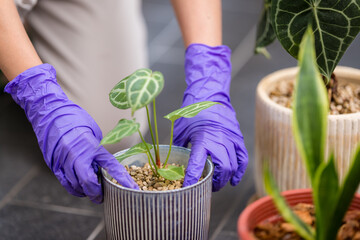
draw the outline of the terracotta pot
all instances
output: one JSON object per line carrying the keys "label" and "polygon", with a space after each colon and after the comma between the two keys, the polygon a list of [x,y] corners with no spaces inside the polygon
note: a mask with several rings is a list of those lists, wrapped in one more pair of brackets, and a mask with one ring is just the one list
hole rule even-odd
{"label": "terracotta pot", "polygon": [[[293,189],[309,188],[310,186],[306,172],[299,154],[296,148],[292,132],[292,110],[279,105],[269,98],[269,94],[274,84],[280,81],[287,81],[294,80],[297,72],[297,68],[289,68],[272,73],[262,79],[257,88],[256,107],[255,140],[255,178],[257,195],[261,197],[265,195],[263,184],[263,162],[268,160],[270,169],[273,174],[279,188],[282,191]],[[360,141],[360,113],[352,113],[354,114],[328,115],[327,157],[330,151],[334,153],[340,179],[342,179],[350,164],[352,155]],[[344,81],[360,84],[360,70],[346,67],[337,67],[335,73],[339,82]]]}
{"label": "terracotta pot", "polygon": [[[244,211],[241,214],[238,220],[237,227],[239,239],[244,240],[256,240],[253,234],[253,231],[258,224],[263,221],[267,219],[274,218],[279,214],[273,203],[272,199],[268,195],[258,200],[246,207]],[[290,206],[293,206],[299,203],[313,203],[312,198],[312,189],[298,189],[296,190],[291,190],[283,192],[282,194],[285,198]],[[348,210],[360,209],[360,195],[356,194]]]}
{"label": "terracotta pot", "polygon": [[[102,168],[104,192],[104,209],[105,227],[107,239],[140,239],[138,240],[152,239],[156,240],[163,239],[208,239],[212,188],[212,177],[214,168],[211,161],[208,158],[203,173],[204,179],[193,185],[179,189],[163,191],[143,191],[126,188],[116,184],[111,181],[112,177]],[[173,146],[169,160],[169,163],[175,163],[187,166],[190,150],[182,147]],[[148,160],[146,154],[140,154],[125,159],[121,164],[130,165],[143,166]],[[170,146],[160,145],[160,158],[165,160]],[[116,154],[122,154],[125,150]]]}

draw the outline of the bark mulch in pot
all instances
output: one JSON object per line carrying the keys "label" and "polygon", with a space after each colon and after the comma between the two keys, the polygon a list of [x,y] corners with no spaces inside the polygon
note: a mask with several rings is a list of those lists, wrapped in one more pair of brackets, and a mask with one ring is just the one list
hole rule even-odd
{"label": "bark mulch in pot", "polygon": [[[333,94],[331,94],[330,110],[330,114],[336,115],[339,114],[344,114],[360,112],[360,86],[352,83],[339,82],[337,87]],[[269,97],[278,104],[285,107],[290,108],[292,107],[292,97],[294,86],[295,80],[293,81],[281,81],[275,84],[273,89],[270,92]]]}
{"label": "bark mulch in pot", "polygon": [[[154,176],[149,164],[145,164],[143,167],[131,166],[125,166],[126,169],[130,175],[138,185],[140,188],[140,190],[149,191],[163,191],[170,190],[179,189],[182,187],[184,179],[173,181],[165,179],[162,177],[158,177]],[[121,185],[114,179],[110,180],[116,184],[117,184]],[[169,164],[167,165],[173,165],[178,166],[180,165],[173,164]],[[204,178],[202,177],[198,180],[200,181]]]}
{"label": "bark mulch in pot", "polygon": [[[301,240],[301,237],[295,233],[294,229],[291,224],[284,222],[280,216],[277,216],[273,218],[265,221],[257,225],[257,226],[254,230],[254,235],[256,239],[263,240]],[[343,220],[343,224],[340,229],[338,233],[337,240],[360,240],[360,210],[352,210],[347,212]],[[300,203],[293,207],[294,213],[298,215],[304,222],[315,228],[315,210],[313,205]]]}

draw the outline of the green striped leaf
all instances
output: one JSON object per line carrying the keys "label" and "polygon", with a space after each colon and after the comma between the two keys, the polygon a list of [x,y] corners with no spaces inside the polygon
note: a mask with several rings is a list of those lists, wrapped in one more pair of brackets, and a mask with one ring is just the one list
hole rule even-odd
{"label": "green striped leaf", "polygon": [[360,181],[360,147],[358,147],[355,153],[348,171],[341,185],[338,196],[337,197],[335,214],[332,217],[333,221],[331,221],[331,225],[328,229],[328,236],[336,236],[337,231],[341,227],[343,218],[350,205],[356,191],[359,185]]}
{"label": "green striped leaf", "polygon": [[182,117],[189,118],[196,116],[199,112],[212,106],[216,104],[220,104],[220,103],[208,101],[204,101],[202,102],[198,102],[176,110],[172,112],[165,116],[163,117],[165,118],[171,120],[169,121],[174,121],[177,119]]}
{"label": "green striped leaf", "polygon": [[169,165],[165,168],[162,168],[157,170],[160,175],[161,176],[166,179],[174,181],[182,179],[185,175],[184,166],[179,166]]}
{"label": "green striped leaf", "polygon": [[264,177],[264,186],[266,191],[272,198],[276,207],[283,218],[288,222],[292,224],[295,230],[299,235],[305,239],[310,240],[315,240],[315,234],[311,227],[300,219],[291,209],[288,205],[285,200],[281,195],[276,185],[275,181],[270,172],[269,168],[267,164],[265,164],[263,173]]}
{"label": "green striped leaf", "polygon": [[130,106],[127,99],[126,90],[126,83],[129,78],[129,76],[128,76],[115,85],[115,87],[110,91],[109,98],[112,105],[120,109],[126,109],[130,108]]}
{"label": "green striped leaf", "polygon": [[314,39],[311,28],[309,27],[303,39],[299,56],[299,72],[297,76],[294,93],[293,114],[293,130],[297,148],[305,164],[309,176],[311,180],[312,186],[314,186],[314,179],[316,171],[320,164],[324,161],[324,157],[326,138],[327,125],[328,103],[327,95],[324,83],[316,65],[314,45]]}
{"label": "green striped leaf", "polygon": [[315,183],[313,187],[313,196],[316,212],[316,234],[318,240],[327,240],[336,239],[336,231],[332,232],[330,229],[333,221],[338,221],[342,222],[342,218],[336,219],[332,218],[335,211],[337,202],[336,202],[339,191],[339,185],[338,176],[336,171],[335,164],[334,155],[332,154],[328,162],[323,162],[319,167],[316,173],[315,178]]}
{"label": "green striped leaf", "polygon": [[330,79],[332,73],[341,58],[348,47],[355,38],[360,29],[360,0],[272,0],[272,6],[271,15],[274,30],[280,42],[289,53],[297,59],[300,43],[309,23],[311,24],[314,31],[316,48],[317,63],[320,69],[321,73]]}
{"label": "green striped leaf", "polygon": [[132,110],[132,114],[137,110],[147,105],[156,98],[163,88],[164,84],[164,79],[162,73],[158,72],[153,72],[149,69],[139,69],[129,76],[129,78],[126,83],[126,93],[128,102]]}
{"label": "green striped leaf", "polygon": [[[120,162],[129,157],[135,155],[148,152],[147,151],[147,148],[152,149],[153,146],[151,144],[145,143],[142,142],[134,146],[129,149],[124,153],[118,156],[115,156],[116,159]],[[147,146],[146,148],[146,144]]]}
{"label": "green striped leaf", "polygon": [[276,37],[275,33],[272,26],[271,19],[271,0],[265,0],[264,2],[264,6],[261,18],[257,28],[256,44],[255,48],[255,52],[256,54],[260,53],[264,55],[265,57],[270,58],[270,54],[267,52],[266,47],[274,41]]}
{"label": "green striped leaf", "polygon": [[118,123],[116,127],[112,130],[102,139],[100,143],[101,145],[106,144],[112,144],[118,142],[119,142],[125,137],[130,136],[134,133],[137,132],[141,125],[133,120],[121,119]]}

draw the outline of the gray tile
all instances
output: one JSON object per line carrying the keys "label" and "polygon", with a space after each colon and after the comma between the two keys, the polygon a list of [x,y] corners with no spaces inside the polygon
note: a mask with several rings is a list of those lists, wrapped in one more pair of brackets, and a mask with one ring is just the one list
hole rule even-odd
{"label": "gray tile", "polygon": [[[222,231],[229,223],[229,219],[233,219],[233,216],[238,216],[245,206],[248,201],[255,191],[253,180],[252,168],[252,164],[249,164],[248,168],[241,182],[235,187],[234,187],[229,184],[218,192],[213,193],[212,198],[211,214],[210,225],[210,237],[214,237],[213,234],[219,234],[218,230]],[[226,230],[232,231],[236,231],[236,226]]]}
{"label": "gray tile", "polygon": [[155,23],[166,23],[170,21],[174,16],[174,14],[170,1],[161,1],[157,2],[153,1],[149,1],[145,0],[147,1],[143,1],[142,9],[145,20],[153,25]]}
{"label": "gray tile", "polygon": [[104,229],[96,236],[95,240],[106,240],[106,236],[105,229]]}
{"label": "gray tile", "polygon": [[14,199],[18,201],[29,202],[33,204],[44,205],[53,205],[66,207],[78,209],[83,209],[90,210],[97,213],[102,214],[103,210],[103,206],[98,204],[92,203],[89,199],[85,197],[81,198],[74,196],[68,193],[65,188],[61,185],[57,179],[50,170],[44,168],[40,173],[27,184],[25,188],[20,191]]}
{"label": "gray tile", "polygon": [[262,8],[263,4],[263,0],[241,0],[243,1],[235,0],[223,0],[222,2],[222,6],[224,11],[235,12],[244,13],[242,12],[256,13],[260,12]]}
{"label": "gray tile", "polygon": [[259,18],[258,14],[247,12],[239,13],[235,12],[231,12],[223,11],[223,44],[228,46],[233,50],[238,46],[253,26],[255,26]]}
{"label": "gray tile", "polygon": [[234,231],[224,231],[220,233],[215,239],[216,240],[237,240],[239,239],[236,232]]}
{"label": "gray tile", "polygon": [[23,110],[14,103],[8,94],[0,95],[0,107],[2,111],[0,115],[0,173],[0,200],[4,197],[17,182],[36,164],[39,166],[44,166],[41,153],[37,144],[36,138],[29,123],[26,118]]}
{"label": "gray tile", "polygon": [[58,240],[63,239],[86,239],[97,225],[100,220],[98,217],[86,217],[73,214],[64,214],[55,212],[32,208],[9,205],[0,211],[0,230],[2,239],[13,240],[31,240],[35,239],[39,240],[46,239]]}
{"label": "gray tile", "polygon": [[359,69],[360,67],[359,61],[360,49],[360,34],[358,34],[358,35],[356,38],[349,47],[342,58],[339,64],[340,65],[352,67],[357,68]]}

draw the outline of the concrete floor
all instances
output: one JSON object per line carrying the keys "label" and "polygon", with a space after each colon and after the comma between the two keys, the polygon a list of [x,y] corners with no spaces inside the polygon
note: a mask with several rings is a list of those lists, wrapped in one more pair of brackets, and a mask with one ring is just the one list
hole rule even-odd
{"label": "concrete floor", "polygon": [[[45,164],[30,125],[25,117],[23,112],[12,100],[7,94],[0,94],[0,239],[105,239],[104,224],[102,217],[102,206],[91,203],[88,199],[75,197],[67,193],[50,171]],[[255,191],[254,187],[253,164],[254,124],[255,94],[256,86],[262,77],[274,71],[282,68],[296,66],[296,61],[285,52],[278,43],[274,43],[269,49],[273,59],[268,60],[262,56],[253,56],[253,49],[255,34],[255,27],[261,10],[262,0],[223,0],[223,9],[224,43],[232,48],[233,76],[231,94],[232,103],[236,111],[249,154],[249,164],[248,169],[241,183],[235,187],[227,186],[212,196],[212,209],[210,227],[210,240],[237,240],[236,227],[237,218]],[[151,68],[163,72],[165,79],[165,86],[157,101],[158,116],[163,116],[181,105],[183,91],[185,87],[183,65],[184,48],[182,44],[181,35],[168,0],[145,0],[143,6],[144,13],[148,27],[150,58]],[[358,57],[360,52],[360,41],[358,37],[344,56],[340,64],[360,68]],[[168,132],[168,121],[159,117],[161,143],[168,143],[169,136],[163,133]]]}

